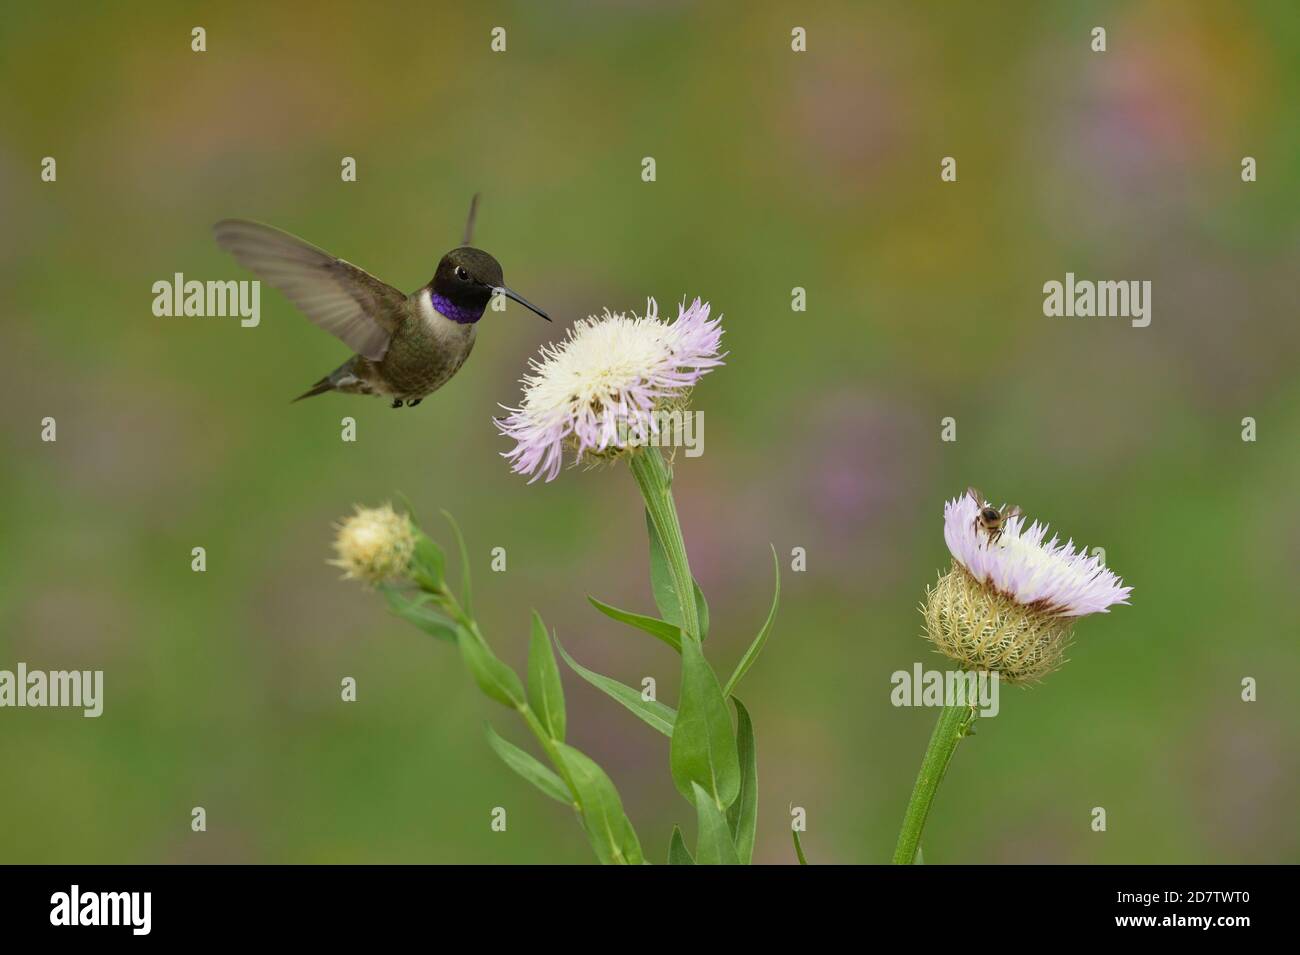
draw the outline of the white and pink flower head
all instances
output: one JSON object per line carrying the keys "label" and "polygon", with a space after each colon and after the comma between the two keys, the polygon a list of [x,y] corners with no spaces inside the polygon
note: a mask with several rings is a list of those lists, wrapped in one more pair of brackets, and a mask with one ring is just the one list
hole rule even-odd
{"label": "white and pink flower head", "polygon": [[953,558],[976,580],[1021,604],[1032,605],[1061,616],[1076,617],[1107,611],[1112,604],[1126,604],[1132,588],[1123,586],[1119,577],[1104,566],[1099,555],[1088,556],[1086,547],[1076,550],[1071,539],[1062,544],[1056,535],[1044,543],[1049,527],[1036,521],[1026,527],[1024,516],[1007,517],[997,536],[980,527],[979,514],[985,504],[968,493],[944,504],[944,536]]}
{"label": "white and pink flower head", "polygon": [[722,364],[720,319],[710,319],[710,305],[697,298],[687,307],[679,304],[679,314],[672,323],[659,320],[656,301],[649,299],[646,316],[609,312],[576,322],[563,341],[541,347],[539,357],[530,361],[531,373],[522,379],[523,399],[517,409],[503,406],[509,415],[495,421],[501,434],[516,441],[514,449],[504,453],[514,472],[551,481],[559,474],[566,446],[575,450],[575,464],[589,454],[601,455],[646,441],[646,435],[657,432],[656,410],[684,403],[694,385],[713,368]]}

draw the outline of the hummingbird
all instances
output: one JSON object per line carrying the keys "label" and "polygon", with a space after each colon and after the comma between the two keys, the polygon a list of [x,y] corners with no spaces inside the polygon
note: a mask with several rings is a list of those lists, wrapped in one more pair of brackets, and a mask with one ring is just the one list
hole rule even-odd
{"label": "hummingbird", "polygon": [[502,267],[492,255],[470,245],[478,201],[474,195],[462,244],[442,256],[430,282],[408,295],[346,261],[281,230],[249,220],[225,219],[213,226],[216,242],[241,264],[284,293],[310,320],[348,345],[357,353],[293,401],[333,391],[390,398],[394,408],[415,406],[453,377],[469,356],[475,342],[477,325],[495,293],[512,299],[550,322],[550,317],[504,284]]}

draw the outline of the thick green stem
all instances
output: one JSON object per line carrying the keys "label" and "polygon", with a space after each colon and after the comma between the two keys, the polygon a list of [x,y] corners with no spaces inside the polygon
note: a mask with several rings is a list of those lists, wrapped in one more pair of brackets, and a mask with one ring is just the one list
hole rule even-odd
{"label": "thick green stem", "polygon": [[976,712],[968,705],[947,705],[942,709],[926,750],[906,812],[896,849],[892,860],[894,864],[913,864],[932,802],[958,743],[968,732],[976,717]]}
{"label": "thick green stem", "polygon": [[647,447],[635,451],[629,458],[630,467],[642,492],[649,515],[662,544],[679,602],[683,630],[696,639],[700,639],[700,624],[695,598],[695,584],[690,569],[682,532],[671,491],[671,478],[659,448]]}

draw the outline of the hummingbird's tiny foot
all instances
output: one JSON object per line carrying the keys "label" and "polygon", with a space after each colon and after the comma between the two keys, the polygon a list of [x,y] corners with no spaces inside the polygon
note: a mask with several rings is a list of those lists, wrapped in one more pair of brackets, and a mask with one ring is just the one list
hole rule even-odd
{"label": "hummingbird's tiny foot", "polygon": [[394,398],[390,407],[395,409],[402,407],[403,403],[401,399]]}
{"label": "hummingbird's tiny foot", "polygon": [[407,407],[413,407],[421,403],[422,398],[418,398],[416,399],[408,400],[406,403]]}

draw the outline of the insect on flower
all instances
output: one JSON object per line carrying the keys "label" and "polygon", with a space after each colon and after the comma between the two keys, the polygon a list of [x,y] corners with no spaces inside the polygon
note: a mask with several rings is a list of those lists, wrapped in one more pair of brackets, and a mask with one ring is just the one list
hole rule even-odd
{"label": "insect on flower", "polygon": [[926,633],[938,650],[968,670],[998,671],[1008,683],[1035,682],[1062,664],[1074,624],[1081,617],[1108,611],[1109,606],[1127,603],[1131,590],[1093,554],[1055,536],[1047,539],[1048,526],[1036,521],[1026,526],[1017,508],[994,508],[973,488],[944,505],[944,537],[953,558],[952,569],[928,590],[923,609]]}
{"label": "insect on flower", "polygon": [[986,533],[989,544],[995,543],[1001,536],[1006,522],[1022,513],[1018,505],[1005,506],[1001,509],[993,507],[979,490],[973,487],[968,487],[966,494],[973,499],[978,509],[975,520],[975,525]]}

